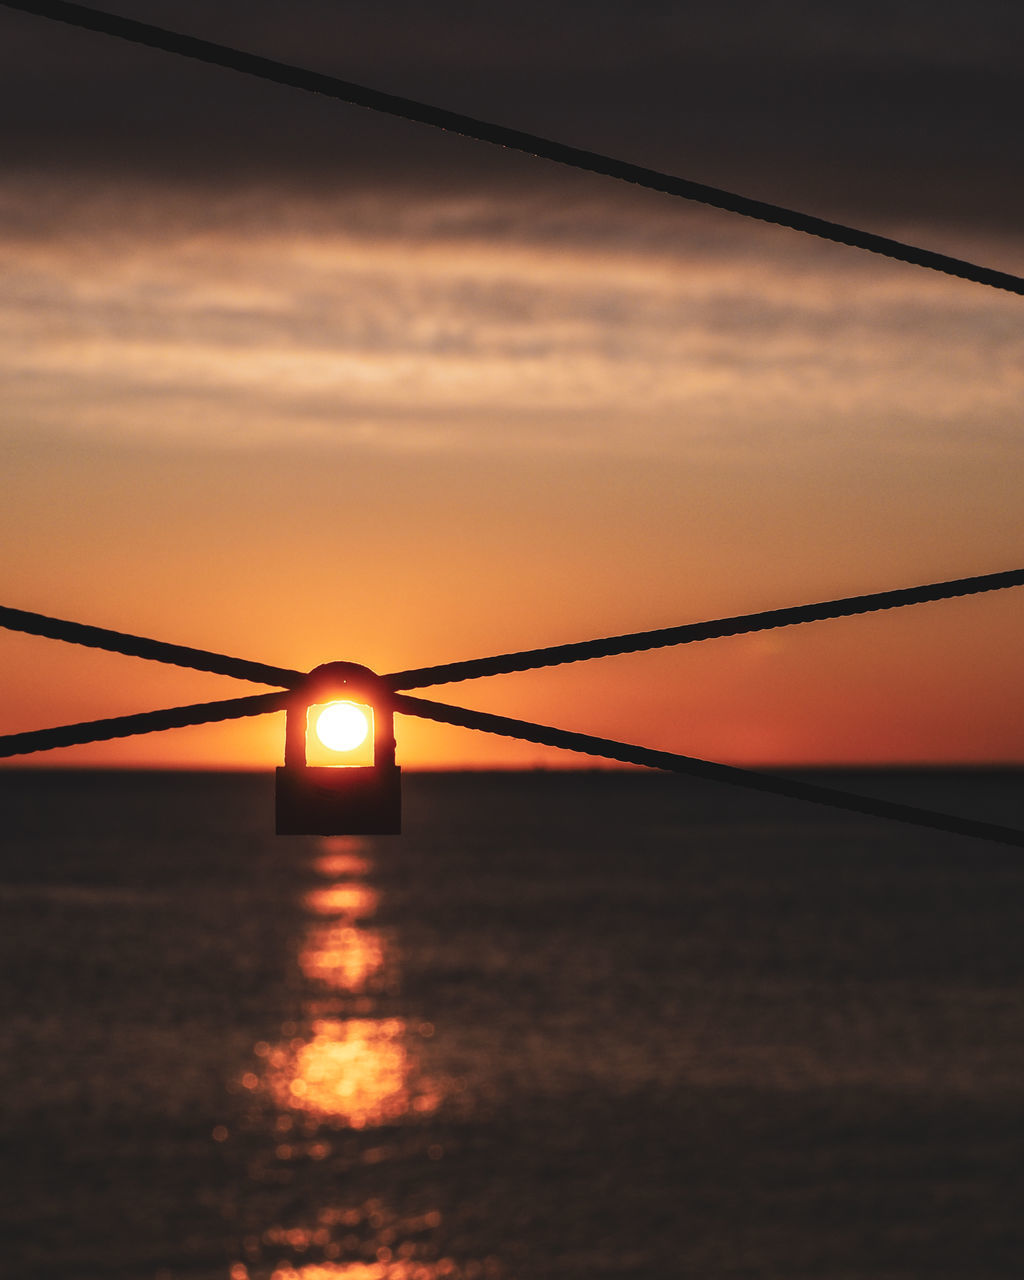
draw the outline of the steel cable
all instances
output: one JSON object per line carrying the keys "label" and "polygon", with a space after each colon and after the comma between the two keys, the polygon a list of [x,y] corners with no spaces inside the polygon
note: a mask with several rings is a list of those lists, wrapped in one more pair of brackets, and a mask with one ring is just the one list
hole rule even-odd
{"label": "steel cable", "polygon": [[[391,708],[398,713],[626,763],[743,787],[766,793],[956,834],[1024,847],[1024,831],[783,777],[565,730],[421,699],[403,694],[392,695]],[[277,692],[209,703],[204,703],[15,734],[0,737],[0,758],[190,726],[223,721],[287,709],[291,693]]]}
{"label": "steel cable", "polygon": [[682,774],[857,813],[1024,848],[1024,831],[1013,828],[862,795],[794,779],[526,722],[399,694],[393,700],[397,712],[524,741],[673,773]]}
{"label": "steel cable", "polygon": [[29,754],[65,747],[100,742],[177,728],[219,722],[286,709],[289,693],[272,693],[184,706],[0,736],[0,758]]}
{"label": "steel cable", "polygon": [[237,658],[213,652],[156,640],[13,608],[0,606],[0,627],[11,630],[120,654],[273,686],[290,688],[303,679],[303,672]]}
{"label": "steel cable", "polygon": [[[868,594],[738,616],[432,666],[391,673],[381,677],[393,690],[412,689],[494,675],[518,672],[783,627],[956,598],[1024,585],[1024,568]],[[0,605],[0,628],[36,635],[116,653],[285,688],[293,688],[305,677],[303,672],[57,618]]]}
{"label": "steel cable", "polygon": [[383,677],[392,689],[411,689],[487,676],[515,673],[579,661],[631,653],[843,617],[972,595],[1024,585],[1024,568],[948,581],[855,596],[836,600],[599,639],[540,648],[393,673]]}
{"label": "steel cable", "polygon": [[457,134],[713,207],[973,282],[1024,296],[1024,278],[834,222],[521,131],[295,66],[65,0],[0,0],[7,7],[182,56]]}
{"label": "steel cable", "polygon": [[[888,820],[1024,848],[1024,831],[775,775],[467,709],[395,693],[391,707],[397,713],[671,773],[685,775]],[[286,709],[291,695],[281,692],[156,711],[0,737],[0,758],[193,725],[224,721]]]}
{"label": "steel cable", "polygon": [[[1024,279],[884,237],[456,113],[63,0],[0,0],[7,7],[29,12],[477,139],[691,200],[1024,296]],[[395,694],[394,709],[402,713],[610,759],[705,778],[857,812],[1024,847],[1024,832],[767,774]],[[393,689],[411,688],[639,651],[995,590],[1024,583],[1022,570],[730,618],[394,673],[385,678]],[[304,673],[7,608],[0,608],[0,626],[124,654],[288,688],[300,681]],[[288,694],[275,693],[175,708],[0,737],[0,757],[254,715],[286,708]]]}

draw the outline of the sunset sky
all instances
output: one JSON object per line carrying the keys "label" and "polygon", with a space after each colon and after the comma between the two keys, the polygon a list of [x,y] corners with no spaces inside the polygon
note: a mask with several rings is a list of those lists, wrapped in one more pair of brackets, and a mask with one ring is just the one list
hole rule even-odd
{"label": "sunset sky", "polygon": [[[1024,562],[1024,300],[514,154],[0,8],[0,454],[4,474],[2,604],[295,668],[346,658],[386,671],[1022,566]],[[669,3],[354,4],[139,0],[106,8],[1015,272],[1024,272],[1020,135],[1024,8],[1014,3],[726,3],[709,10]],[[1024,592],[1017,592],[442,688],[425,696],[738,764],[1024,761]],[[259,687],[1,632],[2,733],[259,691]],[[27,757],[23,763],[271,767],[282,757],[283,717],[269,717]],[[579,764],[562,753],[400,719],[399,762],[409,766]]]}

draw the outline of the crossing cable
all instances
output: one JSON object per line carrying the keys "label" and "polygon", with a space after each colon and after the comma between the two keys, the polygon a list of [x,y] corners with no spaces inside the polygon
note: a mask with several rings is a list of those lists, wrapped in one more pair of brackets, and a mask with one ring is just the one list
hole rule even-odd
{"label": "crossing cable", "polygon": [[[1024,296],[1024,279],[859,230],[453,112],[62,0],[0,0],[7,7],[44,16],[375,110],[618,179]],[[1024,846],[1024,832],[729,766],[398,695],[393,696],[396,711],[629,763],[696,775],[855,811]],[[528,669],[834,617],[1021,584],[1021,570],[1010,574],[985,576],[1002,582],[971,579],[933,586],[933,594],[911,596],[929,588],[887,593],[624,636],[399,673],[385,678],[397,689]],[[292,686],[303,673],[4,608],[0,613],[0,626],[258,682]],[[288,694],[265,694],[2,737],[0,755],[9,755],[279,710],[287,706]]]}
{"label": "crossing cable", "polygon": [[[493,675],[512,673],[724,637],[974,595],[1024,585],[1024,568],[808,604],[586,641],[553,646],[390,673],[380,678],[393,690],[407,690]],[[0,605],[0,628],[283,688],[293,688],[306,677],[303,672],[57,618]]]}
{"label": "crossing cable", "polygon": [[[395,693],[390,701],[393,710],[402,714],[676,774],[681,774],[878,818],[1024,848],[1024,831],[1004,826],[868,796],[781,776],[615,741]],[[0,758],[9,756],[187,726],[222,721],[288,709],[289,693],[273,693],[168,709],[0,737]]]}
{"label": "crossing cable", "polygon": [[393,673],[383,677],[392,689],[418,689],[438,684],[549,667],[557,665],[749,633],[972,595],[1024,585],[1024,568],[913,587],[860,595],[841,599],[582,642],[577,642]]}
{"label": "crossing cable", "polygon": [[232,657],[212,652],[70,621],[0,605],[0,627],[11,630],[120,654],[278,687],[292,687],[304,678],[303,672]]}
{"label": "crossing cable", "polygon": [[1018,829],[858,794],[789,778],[673,753],[666,752],[403,695],[398,693],[392,700],[397,712],[520,740],[723,783],[785,797],[951,833],[970,836],[1024,848],[1024,831]]}
{"label": "crossing cable", "polygon": [[[396,712],[632,764],[695,776],[868,815],[1024,847],[1024,831],[873,798],[788,778],[446,705],[392,692],[389,701]],[[654,631],[428,668],[383,677],[393,690],[566,662],[873,611],[1024,585],[1024,569],[872,594]],[[0,736],[0,758],[285,710],[292,696],[289,692],[274,692]],[[162,662],[292,688],[305,677],[301,672],[0,606],[0,627]]]}
{"label": "crossing cable", "polygon": [[0,736],[0,759],[65,747],[100,742],[177,728],[219,722],[286,709],[290,695],[286,693],[270,693],[184,706]]}
{"label": "crossing cable", "polygon": [[0,0],[7,7],[153,48],[446,131],[724,210],[973,282],[1024,296],[1024,278],[762,201],[511,128],[261,56],[65,0]]}

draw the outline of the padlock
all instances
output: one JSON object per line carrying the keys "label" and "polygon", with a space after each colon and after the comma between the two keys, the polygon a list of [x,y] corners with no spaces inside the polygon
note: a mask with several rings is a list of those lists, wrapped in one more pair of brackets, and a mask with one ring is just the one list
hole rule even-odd
{"label": "padlock", "polygon": [[[401,770],[395,761],[394,717],[390,691],[377,674],[355,663],[335,662],[317,667],[293,690],[287,709],[284,765],[276,770],[276,834],[399,834],[401,830]],[[310,706],[341,699],[359,704],[371,711],[373,726],[373,764],[307,765],[307,722]]]}

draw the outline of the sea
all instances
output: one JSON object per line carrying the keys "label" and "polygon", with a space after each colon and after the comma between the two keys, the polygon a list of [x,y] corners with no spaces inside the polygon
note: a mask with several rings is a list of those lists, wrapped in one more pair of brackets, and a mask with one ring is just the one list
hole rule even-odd
{"label": "sea", "polygon": [[[19,1280],[726,1280],[993,1280],[1024,1276],[1024,853],[1019,849],[640,771],[406,774],[403,836],[275,837],[272,775],[9,769],[0,772],[0,1149],[0,1271]],[[1024,774],[1010,770],[828,773],[827,783],[1024,826]]]}

